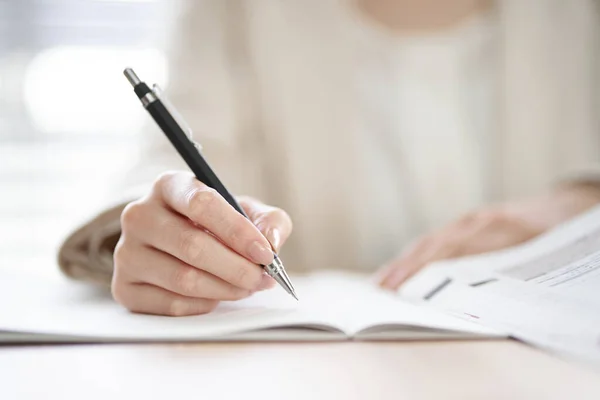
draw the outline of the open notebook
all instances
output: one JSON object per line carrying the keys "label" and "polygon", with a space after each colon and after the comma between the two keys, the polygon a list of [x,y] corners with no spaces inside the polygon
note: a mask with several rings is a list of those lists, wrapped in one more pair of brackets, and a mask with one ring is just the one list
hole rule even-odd
{"label": "open notebook", "polygon": [[393,294],[381,291],[368,281],[368,277],[336,273],[323,273],[306,277],[295,277],[294,282],[301,301],[297,302],[278,287],[238,302],[224,302],[213,312],[207,315],[177,318],[134,314],[128,312],[111,300],[108,294],[78,283],[54,280],[45,280],[22,275],[3,275],[0,279],[0,342],[127,342],[152,341],[287,340],[297,341],[320,340],[406,340],[452,338],[486,338],[506,336],[502,333],[434,310],[423,304],[410,303]]}

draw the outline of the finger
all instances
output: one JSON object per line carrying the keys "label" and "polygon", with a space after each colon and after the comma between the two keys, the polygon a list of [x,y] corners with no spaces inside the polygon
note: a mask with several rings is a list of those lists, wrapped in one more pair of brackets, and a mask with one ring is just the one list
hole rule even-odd
{"label": "finger", "polygon": [[[172,292],[188,297],[202,298],[220,300],[238,300],[250,296],[252,291],[235,286],[207,272],[193,267],[168,254],[158,250],[140,245],[135,247],[135,257],[120,252],[115,259],[127,266],[126,273],[134,283],[147,283],[164,288]],[[266,274],[261,285],[266,287],[268,283]]]}
{"label": "finger", "polygon": [[393,260],[384,267],[382,275],[380,279],[380,286],[386,289],[395,290],[400,284],[406,280],[413,271],[421,267],[422,259],[426,259],[426,253],[432,249],[436,244],[432,238],[426,238],[419,241],[399,257]]}
{"label": "finger", "polygon": [[214,300],[193,298],[183,296],[149,284],[141,284],[125,283],[121,280],[114,284],[112,289],[115,300],[133,312],[139,313],[172,316],[179,316],[198,315],[207,313],[211,311],[218,305],[218,301]]}
{"label": "finger", "polygon": [[391,260],[378,269],[374,276],[374,279],[377,284],[382,287],[387,288],[386,282],[394,272],[396,270],[398,262],[412,253],[413,249],[417,246],[421,246],[422,239],[420,239],[408,245],[401,254],[397,257]]}
{"label": "finger", "polygon": [[[233,285],[246,290],[258,290],[262,281],[263,269],[230,249],[210,234],[194,226],[185,218],[171,211],[161,207],[152,207],[151,211],[139,212],[136,234],[138,240],[175,257],[186,264],[214,275]],[[144,207],[151,207],[149,204]]]}
{"label": "finger", "polygon": [[387,274],[382,281],[382,286],[394,290],[424,267],[433,262],[473,254],[476,249],[489,249],[490,241],[490,226],[479,218],[468,217],[441,229],[438,233],[429,236],[422,240],[404,256],[392,262],[387,268]]}
{"label": "finger", "polygon": [[386,267],[386,274],[379,283],[384,288],[392,290],[397,290],[400,285],[425,266],[432,262],[448,258],[453,257],[460,252],[462,240],[453,236],[449,231],[446,235],[436,235],[429,236],[421,240],[404,255],[393,261]]}
{"label": "finger", "polygon": [[159,188],[162,198],[168,206],[207,230],[236,252],[257,264],[268,265],[273,261],[274,256],[269,242],[251,222],[236,210],[219,194],[213,189],[203,184],[190,174],[180,173],[165,174],[160,180]]}
{"label": "finger", "polygon": [[270,206],[250,197],[243,196],[238,198],[239,203],[247,214],[250,219],[271,244],[274,250],[278,252],[291,234],[293,226],[291,219],[286,212],[278,208]]}

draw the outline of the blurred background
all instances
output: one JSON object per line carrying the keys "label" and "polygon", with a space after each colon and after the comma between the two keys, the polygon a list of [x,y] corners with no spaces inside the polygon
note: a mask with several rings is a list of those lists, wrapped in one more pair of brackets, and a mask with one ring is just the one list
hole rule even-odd
{"label": "blurred background", "polygon": [[111,177],[127,168],[139,145],[134,139],[147,117],[122,74],[123,67],[132,66],[147,80],[165,85],[169,80],[164,49],[173,16],[177,11],[175,0],[0,0],[0,268],[28,269],[37,274],[56,275],[58,271],[54,264],[57,246],[74,225],[90,214],[110,186]]}
{"label": "blurred background", "polygon": [[[371,174],[369,206],[359,207],[332,223],[312,211],[328,203],[327,197],[355,188],[320,172],[318,161],[291,178],[329,187],[334,182],[337,190],[316,195],[302,190],[286,203],[285,185],[267,185],[274,204],[294,205],[296,213],[304,218],[295,231],[310,251],[301,251],[305,264],[379,265],[397,252],[402,242],[447,222],[487,201],[513,199],[540,192],[558,179],[576,172],[581,165],[598,166],[598,130],[599,0],[548,1],[430,0],[329,1],[326,8],[321,1],[259,2],[176,0],[0,0],[0,266],[58,277],[55,261],[58,246],[72,230],[98,211],[118,180],[135,162],[141,146],[140,133],[149,119],[121,72],[129,65],[147,82],[168,86],[167,53],[176,19],[184,5],[194,5],[181,23],[183,58],[179,60],[182,71],[193,68],[193,77],[179,89],[178,107],[193,128],[225,143],[243,130],[247,143],[258,146],[280,134],[291,139],[285,161],[292,168],[308,148],[316,161],[313,141],[332,132],[357,135],[365,156],[361,169]],[[349,227],[347,236],[360,243],[362,261],[349,252],[345,261],[313,232],[332,229],[328,237],[336,237],[342,222]],[[261,162],[242,156],[235,176],[250,188]],[[323,165],[331,160],[326,144],[337,151],[336,139],[321,143]]]}

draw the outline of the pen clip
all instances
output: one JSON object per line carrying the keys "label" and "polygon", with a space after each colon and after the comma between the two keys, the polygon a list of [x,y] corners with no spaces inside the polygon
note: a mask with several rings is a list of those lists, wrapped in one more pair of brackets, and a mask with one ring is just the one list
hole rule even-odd
{"label": "pen clip", "polygon": [[160,100],[165,107],[186,135],[190,141],[196,148],[198,151],[202,150],[201,144],[195,141],[193,137],[193,133],[190,127],[185,121],[179,112],[175,108],[164,94],[161,88],[157,84],[153,84],[152,91],[156,97]]}

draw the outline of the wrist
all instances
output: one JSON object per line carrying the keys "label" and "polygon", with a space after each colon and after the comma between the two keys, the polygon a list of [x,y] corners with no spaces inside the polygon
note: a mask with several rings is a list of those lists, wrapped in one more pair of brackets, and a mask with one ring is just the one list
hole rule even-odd
{"label": "wrist", "polygon": [[508,206],[509,212],[517,215],[522,219],[541,232],[546,231],[588,210],[596,205],[600,204],[600,187],[592,184],[574,182],[559,186],[547,194],[531,199],[513,204]]}

